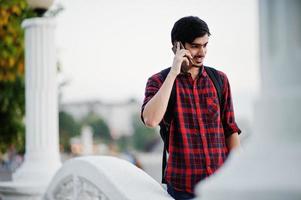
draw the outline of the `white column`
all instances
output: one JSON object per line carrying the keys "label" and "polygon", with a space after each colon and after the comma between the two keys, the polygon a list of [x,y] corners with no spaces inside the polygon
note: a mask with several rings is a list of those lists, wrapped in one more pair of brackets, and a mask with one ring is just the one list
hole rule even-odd
{"label": "white column", "polygon": [[26,145],[25,162],[17,172],[13,176],[13,181],[27,181],[48,183],[54,174],[61,165],[59,153],[58,138],[58,111],[56,74],[57,74],[55,46],[55,23],[53,19],[49,18],[32,18],[24,21],[22,25],[25,30],[25,54],[26,94]]}
{"label": "white column", "polygon": [[54,175],[61,165],[59,153],[58,138],[58,116],[56,71],[57,73],[55,50],[55,22],[50,18],[32,18],[24,20],[23,25],[25,29],[25,51],[26,105],[26,145],[25,160],[23,164],[13,175],[13,181],[9,182],[0,182],[0,197],[4,200],[40,200],[45,192],[46,188]]}
{"label": "white column", "polygon": [[278,0],[259,0],[260,26],[261,66],[262,90],[258,101],[255,107],[255,127],[254,134],[246,147],[244,152],[238,155],[234,152],[223,167],[214,175],[206,181],[199,184],[197,188],[198,198],[210,200],[232,199],[247,200],[255,199],[280,200],[284,199],[288,200],[301,198],[301,126],[300,120],[301,106],[301,36],[301,1],[297,0],[284,1]]}

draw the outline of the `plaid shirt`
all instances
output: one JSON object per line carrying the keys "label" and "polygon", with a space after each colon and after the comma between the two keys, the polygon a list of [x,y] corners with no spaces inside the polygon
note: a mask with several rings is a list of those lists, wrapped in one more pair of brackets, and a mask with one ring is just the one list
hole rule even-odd
{"label": "plaid shirt", "polygon": [[[226,145],[225,138],[236,132],[241,133],[235,122],[234,114],[231,96],[230,86],[226,75],[222,72],[218,71],[223,82],[224,110],[220,113],[220,108],[218,96],[214,85],[203,67],[197,78],[194,81],[189,73],[180,73],[175,80],[176,96],[175,106],[172,120],[171,121],[169,139],[169,146],[168,150],[169,154],[165,176],[165,180],[177,190],[193,193],[194,186],[200,181],[212,174],[224,163],[228,155],[228,150]],[[163,77],[158,73],[148,79],[145,92],[145,98],[142,106],[141,115],[146,104],[157,92],[163,83]],[[219,116],[222,112],[223,117]]]}

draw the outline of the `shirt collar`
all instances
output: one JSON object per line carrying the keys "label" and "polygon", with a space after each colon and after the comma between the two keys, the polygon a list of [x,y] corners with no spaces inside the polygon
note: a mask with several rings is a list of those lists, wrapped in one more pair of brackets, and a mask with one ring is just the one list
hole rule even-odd
{"label": "shirt collar", "polygon": [[[198,77],[202,76],[205,77],[207,76],[206,70],[204,69],[204,65],[200,68],[199,72]],[[186,76],[190,76],[190,73],[189,72],[185,72],[181,70],[180,74]]]}

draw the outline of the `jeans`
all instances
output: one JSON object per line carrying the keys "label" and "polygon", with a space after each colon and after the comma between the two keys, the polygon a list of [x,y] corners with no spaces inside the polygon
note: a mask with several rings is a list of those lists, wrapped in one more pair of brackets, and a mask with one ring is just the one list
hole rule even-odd
{"label": "jeans", "polygon": [[187,200],[192,199],[196,196],[194,194],[186,192],[175,190],[171,185],[167,184],[167,192],[176,200]]}

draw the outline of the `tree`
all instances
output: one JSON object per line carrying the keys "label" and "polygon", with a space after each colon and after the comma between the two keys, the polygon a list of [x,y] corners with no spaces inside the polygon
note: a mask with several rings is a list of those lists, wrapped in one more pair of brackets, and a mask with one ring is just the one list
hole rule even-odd
{"label": "tree", "polygon": [[109,127],[102,117],[92,112],[91,112],[83,119],[82,124],[82,126],[89,126],[92,128],[95,140],[96,139],[97,139],[101,140],[106,143],[110,143],[112,140],[111,132],[110,131]]}
{"label": "tree", "polygon": [[0,0],[0,134],[0,151],[3,152],[13,143],[19,151],[24,151],[25,130],[24,125],[25,102],[24,71],[24,31],[21,26],[22,21],[26,18],[35,16],[34,12],[28,8],[25,0]]}
{"label": "tree", "polygon": [[132,137],[128,136],[124,136],[124,135],[120,137],[116,140],[116,143],[118,146],[121,152],[122,151],[126,151],[130,149],[132,149]]}
{"label": "tree", "polygon": [[75,121],[71,114],[61,111],[63,112],[59,112],[59,135],[60,143],[66,152],[70,152],[70,140],[72,137],[80,135],[80,133],[81,127],[79,123]]}

